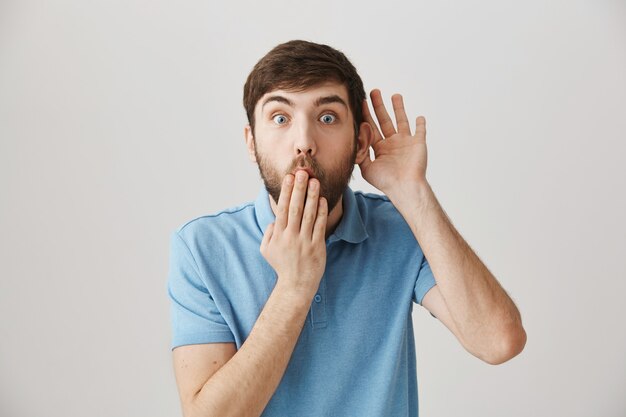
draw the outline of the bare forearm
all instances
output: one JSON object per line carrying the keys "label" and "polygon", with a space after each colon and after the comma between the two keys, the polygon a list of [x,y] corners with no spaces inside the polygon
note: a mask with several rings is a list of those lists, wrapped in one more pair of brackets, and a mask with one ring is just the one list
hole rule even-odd
{"label": "bare forearm", "polygon": [[413,191],[401,193],[394,203],[407,221],[426,256],[443,298],[456,325],[466,349],[479,356],[493,356],[492,352],[506,352],[512,343],[520,343],[516,338],[526,338],[518,309],[495,278],[454,227],[437,200],[429,185],[425,183]]}
{"label": "bare forearm", "polygon": [[229,416],[260,416],[278,386],[290,359],[307,315],[311,300],[306,301],[306,297],[292,296],[277,286],[270,296],[250,334],[237,353],[208,380],[195,398],[189,414],[190,417]]}

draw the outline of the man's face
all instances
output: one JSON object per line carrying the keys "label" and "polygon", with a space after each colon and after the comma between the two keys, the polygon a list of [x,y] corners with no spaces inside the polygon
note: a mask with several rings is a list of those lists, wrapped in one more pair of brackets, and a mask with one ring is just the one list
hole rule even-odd
{"label": "man's face", "polygon": [[254,157],[259,166],[261,176],[269,193],[276,203],[279,199],[282,181],[286,174],[295,174],[298,169],[306,170],[311,178],[317,178],[321,186],[321,195],[327,199],[329,210],[334,208],[348,184],[354,167],[357,149],[356,145],[353,116],[349,108],[347,90],[344,85],[332,82],[319,85],[300,92],[281,90],[274,90],[262,96],[255,108]]}

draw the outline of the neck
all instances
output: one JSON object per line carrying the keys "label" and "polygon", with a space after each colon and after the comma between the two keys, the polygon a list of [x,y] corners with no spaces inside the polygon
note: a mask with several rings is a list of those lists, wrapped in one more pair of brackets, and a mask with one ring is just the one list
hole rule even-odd
{"label": "neck", "polygon": [[[339,223],[342,217],[343,213],[343,194],[337,203],[334,208],[330,212],[327,221],[325,234],[325,238],[328,238],[334,231],[336,227]],[[270,205],[274,215],[276,215],[277,205],[273,198],[269,196]]]}

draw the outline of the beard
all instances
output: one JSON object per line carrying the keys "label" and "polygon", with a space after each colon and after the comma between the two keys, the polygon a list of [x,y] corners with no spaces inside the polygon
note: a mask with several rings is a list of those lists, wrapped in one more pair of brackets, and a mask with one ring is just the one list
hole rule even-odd
{"label": "beard", "polygon": [[260,174],[267,190],[276,203],[278,203],[284,177],[298,167],[307,168],[311,169],[314,177],[320,182],[320,196],[326,198],[329,212],[335,207],[343,193],[347,187],[353,173],[356,157],[357,147],[355,142],[351,154],[342,158],[337,166],[327,170],[323,169],[316,160],[307,155],[295,158],[285,172],[281,173],[258,152],[255,145],[255,153],[258,164]]}

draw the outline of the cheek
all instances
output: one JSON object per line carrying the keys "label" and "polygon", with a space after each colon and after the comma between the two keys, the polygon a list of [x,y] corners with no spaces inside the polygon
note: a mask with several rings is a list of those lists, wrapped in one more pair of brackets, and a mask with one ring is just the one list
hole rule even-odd
{"label": "cheek", "polygon": [[336,160],[343,159],[347,154],[351,154],[354,148],[355,140],[352,130],[346,130],[345,132],[325,138],[324,147],[318,147],[319,153],[324,153],[327,160]]}
{"label": "cheek", "polygon": [[281,176],[284,176],[290,166],[291,160],[285,157],[282,157],[276,153],[278,153],[276,149],[272,150],[265,150],[257,149],[260,151],[257,158],[264,169],[270,173]]}

